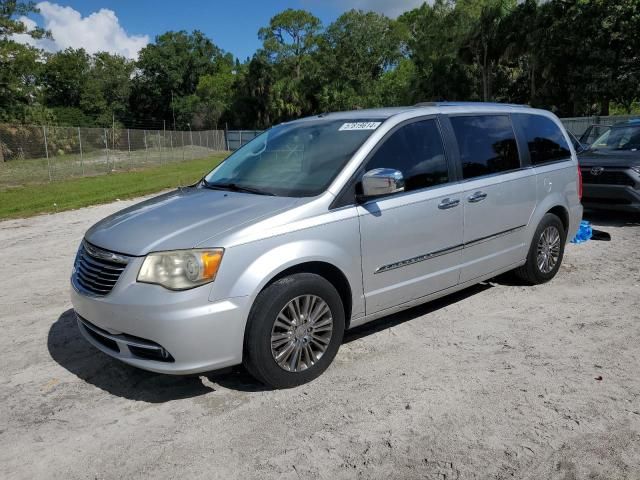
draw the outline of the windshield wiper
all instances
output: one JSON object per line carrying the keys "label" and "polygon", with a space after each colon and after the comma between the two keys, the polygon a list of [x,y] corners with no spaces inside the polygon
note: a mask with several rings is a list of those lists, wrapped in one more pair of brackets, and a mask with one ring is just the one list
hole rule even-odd
{"label": "windshield wiper", "polygon": [[255,188],[239,185],[235,183],[211,183],[204,179],[203,178],[203,183],[207,188],[225,190],[229,190],[233,191],[250,193],[254,194],[270,196],[276,196],[273,193],[263,190]]}

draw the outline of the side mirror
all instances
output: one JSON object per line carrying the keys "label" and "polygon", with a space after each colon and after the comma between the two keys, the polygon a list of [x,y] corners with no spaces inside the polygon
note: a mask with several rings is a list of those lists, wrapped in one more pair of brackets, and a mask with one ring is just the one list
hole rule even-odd
{"label": "side mirror", "polygon": [[391,194],[397,192],[404,191],[404,179],[402,174],[399,170],[384,168],[379,168],[368,171],[363,175],[362,182],[363,197],[365,198]]}
{"label": "side mirror", "polygon": [[584,143],[579,142],[575,147],[576,153],[577,154],[583,153],[584,152],[589,149],[589,145]]}

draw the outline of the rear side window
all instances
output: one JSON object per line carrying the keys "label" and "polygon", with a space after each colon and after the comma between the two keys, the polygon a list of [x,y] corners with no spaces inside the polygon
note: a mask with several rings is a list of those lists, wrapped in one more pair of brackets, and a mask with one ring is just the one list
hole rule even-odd
{"label": "rear side window", "polygon": [[458,144],[462,164],[463,178],[467,179],[485,175],[494,174],[519,168],[520,162],[514,131],[508,115],[486,115],[484,116],[459,116],[450,118]]}
{"label": "rear side window", "polygon": [[541,115],[519,114],[511,116],[519,127],[525,138],[527,143],[532,165],[537,165],[550,162],[569,159],[571,155],[569,147],[563,134],[557,124],[550,119]]}
{"label": "rear side window", "polygon": [[405,191],[415,190],[433,186],[448,182],[448,167],[439,130],[435,120],[430,119],[415,122],[402,126],[388,137],[367,163],[366,171],[378,168],[388,168],[399,170],[403,175],[405,182]]}

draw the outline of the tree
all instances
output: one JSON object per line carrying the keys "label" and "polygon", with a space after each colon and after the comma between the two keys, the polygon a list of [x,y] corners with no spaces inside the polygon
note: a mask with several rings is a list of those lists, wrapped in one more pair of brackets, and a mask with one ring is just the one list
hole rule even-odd
{"label": "tree", "polygon": [[50,38],[50,32],[38,27],[29,30],[26,25],[19,19],[13,18],[17,16],[25,16],[31,13],[39,13],[39,9],[36,6],[35,2],[31,1],[26,2],[17,0],[0,0],[0,41],[7,41],[13,34],[27,34],[33,38],[37,39],[42,38]]}
{"label": "tree", "polygon": [[290,8],[271,18],[269,26],[261,28],[258,33],[259,38],[263,41],[263,48],[273,63],[279,65],[283,68],[292,71],[296,80],[301,78],[303,64],[310,54],[318,47],[318,35],[322,27],[320,20],[308,11],[290,9]]}
{"label": "tree", "polygon": [[136,63],[122,56],[111,54],[107,52],[99,52],[92,56],[89,77],[86,82],[91,88],[87,88],[81,97],[81,106],[83,111],[97,115],[106,116],[101,123],[109,123],[113,114],[118,119],[129,115],[129,100],[131,92],[131,78]]}
{"label": "tree", "polygon": [[49,107],[74,107],[79,108],[83,93],[86,87],[86,81],[90,73],[90,57],[84,49],[69,49],[49,55],[43,70],[42,79],[45,101]]}
{"label": "tree", "polygon": [[453,100],[474,99],[472,71],[459,57],[459,52],[468,31],[468,15],[458,8],[454,2],[446,0],[436,0],[432,6],[427,3],[418,8],[403,14],[398,20],[404,26],[409,56],[415,67],[415,73],[411,86],[410,98],[412,102],[435,100]]}
{"label": "tree", "polygon": [[232,114],[230,119],[235,127],[264,129],[273,125],[272,109],[271,104],[275,78],[274,68],[264,51],[255,54],[246,67],[244,74],[237,79],[234,88],[234,97],[231,110]]}
{"label": "tree", "polygon": [[323,35],[317,57],[323,85],[322,94],[319,104],[321,109],[326,110],[358,108],[379,105],[375,93],[377,83],[382,76],[395,68],[402,57],[403,39],[399,25],[383,15],[372,12],[352,10],[345,13],[329,26]]}
{"label": "tree", "polygon": [[508,15],[509,9],[514,2],[510,0],[498,0],[482,5],[479,18],[475,21],[464,42],[461,49],[462,58],[478,67],[481,73],[482,83],[482,100],[487,101],[493,100],[492,82],[498,65],[505,53],[505,44],[500,34],[504,31],[501,27],[502,23]]}
{"label": "tree", "polygon": [[9,121],[14,120],[25,121],[29,108],[39,105],[40,93],[37,85],[41,67],[39,51],[31,47],[8,41],[0,41],[0,121]]}
{"label": "tree", "polygon": [[0,120],[6,121],[10,120],[31,121],[35,118],[49,118],[50,112],[40,103],[41,97],[38,87],[38,80],[41,69],[40,52],[35,48],[17,43],[12,36],[16,34],[26,34],[36,39],[45,37],[50,38],[50,33],[40,28],[30,29],[17,17],[39,12],[34,3],[11,0],[0,0]]}
{"label": "tree", "polygon": [[[138,116],[144,119],[171,120],[175,109],[192,108],[191,102],[182,102],[177,99],[195,94],[200,78],[205,75],[212,75],[233,64],[233,56],[225,53],[199,31],[191,33],[181,32],[168,32],[156,38],[155,43],[148,45],[140,51],[136,75],[133,82],[133,90],[131,105]],[[177,111],[176,115],[184,120],[189,114],[185,111]],[[186,127],[186,123],[181,123],[181,127]]]}
{"label": "tree", "polygon": [[226,110],[230,107],[233,96],[233,89],[235,82],[236,71],[228,66],[216,73],[200,77],[196,92],[199,103],[196,109],[195,116],[192,123],[197,128],[218,128],[218,122]]}

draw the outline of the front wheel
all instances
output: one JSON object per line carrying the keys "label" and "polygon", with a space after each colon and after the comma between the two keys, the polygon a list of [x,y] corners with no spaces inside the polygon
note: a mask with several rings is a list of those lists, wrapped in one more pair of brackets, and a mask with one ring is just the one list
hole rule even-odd
{"label": "front wheel", "polygon": [[556,274],[560,267],[563,257],[566,240],[566,232],[562,222],[555,214],[547,213],[543,217],[534,234],[527,258],[526,263],[522,266],[515,270],[516,275],[524,281],[530,284],[539,284],[544,283],[552,279]]}
{"label": "front wheel", "polygon": [[340,296],[332,284],[319,275],[307,273],[299,273],[278,280],[267,287],[259,294],[252,308],[246,329],[244,349],[244,364],[248,371],[261,382],[273,388],[288,388],[309,382],[326,370],[336,355],[343,338],[345,323],[344,311]]}

